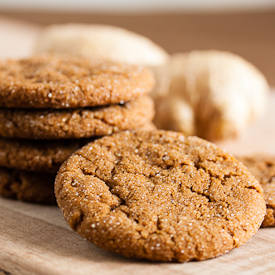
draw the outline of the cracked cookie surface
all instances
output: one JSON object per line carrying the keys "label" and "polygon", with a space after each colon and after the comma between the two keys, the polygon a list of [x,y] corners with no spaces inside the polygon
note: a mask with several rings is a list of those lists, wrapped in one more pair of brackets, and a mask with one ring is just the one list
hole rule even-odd
{"label": "cracked cookie surface", "polygon": [[251,237],[259,228],[265,214],[265,205],[262,189],[255,179],[240,162],[211,143],[195,137],[186,137],[179,133],[158,130],[151,132],[136,132],[126,131],[96,140],[80,149],[61,166],[55,181],[55,192],[58,203],[68,224],[83,237],[102,248],[125,256],[158,261],[178,261],[201,260],[215,257],[241,245]]}
{"label": "cracked cookie surface", "polygon": [[0,179],[1,177],[0,186],[0,196],[8,198],[15,199],[27,202],[37,203],[44,204],[56,204],[54,193],[54,182],[55,174],[30,172],[14,169],[9,169],[4,167],[0,167]]}
{"label": "cracked cookie surface", "polygon": [[238,158],[248,169],[252,173],[262,186],[264,192],[264,196],[266,203],[267,208],[265,217],[262,224],[262,227],[266,227],[275,226],[275,157],[273,156],[255,155],[257,156],[253,156],[239,157]]}
{"label": "cracked cookie surface", "polygon": [[153,119],[154,113],[154,104],[152,99],[148,96],[143,96],[131,101],[123,104],[115,105],[111,105],[103,107],[84,108],[65,110],[67,109],[59,110],[54,109],[40,110],[18,109],[0,109],[0,136],[8,138],[43,139],[84,138],[107,135],[120,131],[128,129],[136,129],[142,127]]}
{"label": "cracked cookie surface", "polygon": [[131,100],[139,96],[149,93],[154,85],[154,79],[152,73],[142,66],[136,66],[105,61],[101,59],[66,56],[43,55],[41,56],[34,56],[28,59],[0,61],[0,107],[17,108],[71,108],[107,105]]}

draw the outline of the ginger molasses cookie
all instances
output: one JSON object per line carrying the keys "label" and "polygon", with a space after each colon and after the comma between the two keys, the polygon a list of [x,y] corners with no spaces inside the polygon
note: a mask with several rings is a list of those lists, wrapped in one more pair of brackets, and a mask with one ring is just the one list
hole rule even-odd
{"label": "ginger molasses cookie", "polygon": [[33,139],[53,139],[76,138],[84,138],[96,136],[101,136],[124,130],[140,128],[145,124],[153,119],[154,113],[154,104],[152,99],[147,96],[143,96],[127,103],[102,107],[70,109],[50,109],[44,110],[14,109],[0,109],[0,136],[5,137]]}
{"label": "ginger molasses cookie", "polygon": [[0,186],[0,196],[13,199],[21,200],[27,202],[39,203],[46,204],[56,204],[54,193],[54,182],[55,174],[46,173],[42,173],[28,172],[22,170],[3,168],[5,167],[0,167],[0,179],[1,177]]}
{"label": "ginger molasses cookie", "polygon": [[[20,139],[0,138],[0,166],[10,168],[21,169],[27,171],[43,172],[52,173],[56,173],[64,161],[77,150],[88,143],[94,140],[94,138],[73,139],[51,140],[34,140]],[[156,130],[156,128],[152,122],[149,122],[138,129],[148,131]]]}
{"label": "ginger molasses cookie", "polygon": [[152,73],[145,68],[138,66],[116,63],[93,58],[82,57],[42,55],[44,56],[35,56],[28,59],[16,60],[9,60],[0,62],[0,107],[17,108],[72,108],[104,105],[128,101],[139,96],[149,93],[154,84],[154,79]]}
{"label": "ginger molasses cookie", "polygon": [[45,140],[36,140],[14,139],[0,138],[0,166],[28,171],[55,173],[57,172],[60,166],[70,155],[83,146],[89,142],[90,142],[94,139],[79,139]]}
{"label": "ginger molasses cookie", "polygon": [[267,208],[265,217],[261,227],[275,226],[275,157],[269,156],[263,156],[257,155],[255,156],[239,157],[238,159],[243,162],[243,163],[259,182],[263,188],[266,205]]}
{"label": "ginger molasses cookie", "polygon": [[83,147],[70,157],[60,168],[55,183],[55,192],[58,203],[68,224],[83,237],[102,248],[125,256],[160,261],[188,261],[194,259],[201,260],[215,257],[243,244],[257,231],[264,217],[266,209],[262,189],[257,181],[240,162],[211,143],[196,137],[186,137],[180,133],[164,131],[140,132],[126,131],[99,139]]}

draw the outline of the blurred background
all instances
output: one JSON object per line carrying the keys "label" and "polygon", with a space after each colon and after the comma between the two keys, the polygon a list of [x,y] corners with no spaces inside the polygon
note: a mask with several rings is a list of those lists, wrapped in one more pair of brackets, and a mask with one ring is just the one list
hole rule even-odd
{"label": "blurred background", "polygon": [[126,28],[148,37],[171,53],[189,51],[195,49],[210,49],[227,50],[240,55],[254,64],[264,73],[271,85],[275,86],[275,0],[210,0],[206,1],[200,0],[118,0],[114,1],[110,0],[93,1],[83,0],[45,0],[41,1],[29,0],[0,0],[0,29],[1,45],[0,58],[13,57],[20,57],[28,54],[32,43],[43,27],[50,24],[71,22],[109,24]]}

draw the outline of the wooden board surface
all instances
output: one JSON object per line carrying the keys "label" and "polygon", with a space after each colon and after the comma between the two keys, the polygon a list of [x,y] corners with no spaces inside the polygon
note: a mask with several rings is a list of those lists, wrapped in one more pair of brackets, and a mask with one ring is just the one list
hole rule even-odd
{"label": "wooden board surface", "polygon": [[50,206],[41,206],[3,199],[0,199],[0,233],[0,274],[24,275],[31,274],[70,274],[74,275],[81,274],[117,274],[121,275],[136,274],[144,275],[149,274],[199,274],[203,275],[218,274],[274,274],[275,266],[275,228],[260,229],[248,242],[241,247],[233,250],[227,254],[214,259],[198,262],[180,263],[154,263],[129,259],[105,251],[89,243],[71,230],[64,220],[58,207]]}
{"label": "wooden board surface", "polygon": [[[275,228],[260,229],[248,242],[241,247],[233,250],[227,254],[217,258],[200,262],[192,262],[180,264],[176,263],[154,263],[129,259],[105,251],[89,243],[71,230],[64,220],[58,207],[29,204],[0,198],[0,275],[35,274],[114,274],[124,275],[133,274],[160,274],[198,274],[202,275],[213,274],[275,274]],[[258,152],[275,154],[275,91],[270,96],[265,117],[253,125],[242,135],[236,139],[217,143],[223,148],[232,153],[240,155]],[[29,55],[31,42],[37,35],[39,28],[32,25],[20,25],[21,38],[17,37],[18,30],[14,24],[9,33],[1,23],[0,17],[0,33],[6,33],[8,39],[18,45],[16,54],[13,49],[5,48],[6,53],[3,49],[4,42],[0,46],[0,56],[4,58],[7,54],[18,55]],[[25,41],[20,44],[21,39]]]}

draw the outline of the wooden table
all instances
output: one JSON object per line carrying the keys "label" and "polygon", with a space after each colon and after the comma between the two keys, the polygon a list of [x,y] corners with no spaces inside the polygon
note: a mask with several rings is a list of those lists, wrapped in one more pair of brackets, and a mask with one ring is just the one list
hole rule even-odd
{"label": "wooden table", "polygon": [[275,228],[261,229],[243,246],[233,250],[227,254],[214,259],[199,262],[177,263],[154,263],[129,259],[120,256],[103,250],[88,242],[71,230],[64,220],[58,207],[36,205],[3,199],[0,199],[0,266],[0,274],[24,275],[39,274],[58,274],[62,275],[95,274],[142,275],[151,274],[191,274],[209,275],[216,274],[245,274],[249,275],[256,274],[274,274],[275,266]]}
{"label": "wooden table", "polygon": [[[275,274],[275,228],[260,229],[248,242],[241,247],[233,250],[227,254],[214,259],[198,262],[192,262],[180,264],[176,263],[154,263],[129,259],[105,251],[88,242],[71,230],[64,220],[58,207],[37,205],[0,198],[0,275],[33,274],[71,274],[75,275],[82,274],[117,274],[121,275],[136,274],[159,274],[198,274],[202,275],[211,274]],[[265,117],[253,125],[241,136],[234,140],[219,142],[218,145],[235,154],[248,154],[258,152],[275,154],[275,91],[270,96]],[[21,38],[25,41],[17,46],[18,51],[14,53],[15,56],[26,55],[30,52],[31,43],[38,33],[39,27],[27,24],[21,26]],[[16,25],[12,25],[15,32],[7,32],[5,28],[1,27],[1,17],[0,20],[0,33],[5,31],[10,35],[6,38],[17,42]],[[6,53],[13,53],[11,49],[6,48]],[[30,34],[25,38],[24,33]]]}

